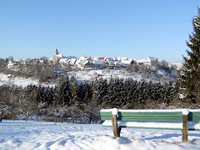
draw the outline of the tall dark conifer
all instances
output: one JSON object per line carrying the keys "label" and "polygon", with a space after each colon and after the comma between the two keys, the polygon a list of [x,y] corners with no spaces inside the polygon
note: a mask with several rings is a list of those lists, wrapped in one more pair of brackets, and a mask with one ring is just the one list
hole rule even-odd
{"label": "tall dark conifer", "polygon": [[189,36],[189,41],[187,42],[187,46],[190,48],[190,52],[189,50],[186,50],[188,57],[182,57],[184,58],[183,73],[181,76],[181,82],[188,99],[189,98],[193,103],[200,103],[200,9],[198,9],[199,13],[193,20],[193,24],[194,32],[190,35]]}

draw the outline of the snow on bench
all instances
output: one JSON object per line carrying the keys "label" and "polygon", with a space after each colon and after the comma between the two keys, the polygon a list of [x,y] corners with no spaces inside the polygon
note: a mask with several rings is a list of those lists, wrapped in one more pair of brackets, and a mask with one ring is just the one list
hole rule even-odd
{"label": "snow on bench", "polygon": [[120,137],[121,128],[131,128],[152,129],[173,130],[182,130],[182,139],[185,143],[188,139],[188,130],[199,131],[200,131],[200,109],[180,109],[168,110],[170,109],[164,110],[125,110],[119,109],[113,108],[115,109],[102,109],[100,112],[101,116],[101,120],[105,120],[102,125],[105,127],[113,127],[113,131],[115,138]]}

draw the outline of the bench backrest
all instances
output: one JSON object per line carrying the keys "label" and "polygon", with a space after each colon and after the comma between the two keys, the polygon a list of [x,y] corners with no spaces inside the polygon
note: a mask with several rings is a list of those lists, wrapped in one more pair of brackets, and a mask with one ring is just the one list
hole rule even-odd
{"label": "bench backrest", "polygon": [[[178,110],[120,110],[119,108],[118,113],[118,115],[117,120],[128,121],[182,121],[183,116],[182,109]],[[188,116],[188,121],[200,121],[200,110],[191,110],[190,108]],[[101,120],[112,120],[112,109],[102,109],[100,113],[101,115]]]}
{"label": "bench backrest", "polygon": [[[116,139],[117,138],[120,137],[120,132],[122,127],[146,128],[153,129],[159,129],[178,130],[182,130],[182,141],[184,142],[188,141],[188,130],[200,130],[200,128],[199,123],[193,122],[191,123],[197,123],[189,126],[188,121],[200,121],[200,109],[192,110],[185,109],[167,110],[122,110],[114,108],[115,109],[104,109],[100,111],[101,116],[101,120],[107,120],[102,124],[105,126],[112,126],[114,135]],[[155,121],[159,121],[158,126],[152,126],[151,122],[157,122]],[[176,124],[178,123],[175,122],[166,124],[165,121],[169,121],[170,122],[175,121],[179,122],[177,126]],[[159,123],[164,120],[164,123]],[[139,122],[141,121],[146,121],[144,122]]]}

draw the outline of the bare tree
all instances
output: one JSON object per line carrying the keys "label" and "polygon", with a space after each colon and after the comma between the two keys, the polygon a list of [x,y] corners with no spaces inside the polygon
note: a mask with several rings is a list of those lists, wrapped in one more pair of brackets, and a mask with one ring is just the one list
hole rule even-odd
{"label": "bare tree", "polygon": [[10,107],[6,104],[2,104],[1,102],[0,107],[0,121],[1,123],[4,116],[9,114],[9,111]]}

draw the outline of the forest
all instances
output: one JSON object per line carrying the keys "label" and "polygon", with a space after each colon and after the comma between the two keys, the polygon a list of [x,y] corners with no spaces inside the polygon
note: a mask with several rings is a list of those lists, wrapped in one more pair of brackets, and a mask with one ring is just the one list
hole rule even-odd
{"label": "forest", "polygon": [[69,121],[74,122],[78,120],[83,123],[99,122],[99,113],[100,109],[105,108],[110,108],[117,107],[115,108],[138,109],[165,108],[178,102],[177,92],[178,90],[176,86],[171,83],[165,83],[165,84],[149,82],[140,82],[130,79],[122,79],[116,78],[109,81],[105,79],[99,79],[92,82],[84,82],[78,83],[74,77],[69,78],[68,76],[64,75],[59,77],[58,84],[54,87],[47,87],[32,85],[30,85],[24,88],[17,86],[10,86],[6,85],[0,86],[0,91],[1,95],[0,100],[1,103],[0,108],[0,119],[4,118],[15,119],[19,116],[24,117],[25,121],[29,117],[33,117],[37,120],[41,118],[47,121],[62,121]]}

